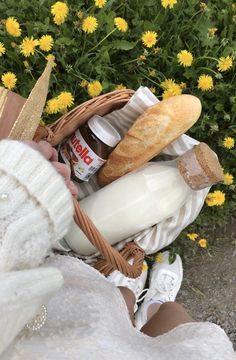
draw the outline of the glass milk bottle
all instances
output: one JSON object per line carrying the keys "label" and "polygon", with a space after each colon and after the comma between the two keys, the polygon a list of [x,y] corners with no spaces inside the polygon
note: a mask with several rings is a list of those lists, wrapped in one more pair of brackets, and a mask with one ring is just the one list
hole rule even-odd
{"label": "glass milk bottle", "polygon": [[[148,227],[158,223],[172,216],[185,202],[190,193],[209,186],[223,180],[223,172],[216,156],[212,150],[204,143],[201,143],[175,160],[166,162],[152,162],[148,163],[143,167],[120,178],[84,199],[80,201],[80,205],[93,222],[104,237],[112,245]],[[66,242],[72,250],[81,255],[91,255],[97,251],[74,221],[65,239]]]}

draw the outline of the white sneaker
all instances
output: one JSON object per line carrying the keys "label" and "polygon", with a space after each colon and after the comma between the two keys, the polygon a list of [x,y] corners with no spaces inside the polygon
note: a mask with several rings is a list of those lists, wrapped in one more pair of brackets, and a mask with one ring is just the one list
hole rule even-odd
{"label": "white sneaker", "polygon": [[174,301],[180,288],[183,276],[183,270],[181,258],[178,254],[175,260],[171,265],[169,262],[169,251],[165,251],[157,256],[157,262],[154,264],[150,273],[149,282],[149,289],[146,295],[144,300],[136,314],[135,319],[135,326],[139,329],[141,329],[147,321],[147,314],[148,306],[152,303],[162,303],[170,301]]}
{"label": "white sneaker", "polygon": [[[142,298],[139,297],[143,294],[148,272],[148,266],[146,262],[147,261],[144,261],[141,275],[137,278],[136,279],[125,277],[122,273],[117,270],[113,271],[107,278],[108,281],[112,283],[117,287],[126,287],[128,288],[134,293],[136,300],[134,308],[134,312],[136,312],[138,308],[138,307],[137,303],[143,300],[143,296]],[[145,295],[148,290],[149,289],[145,289]],[[130,260],[129,263],[132,264],[132,260]]]}

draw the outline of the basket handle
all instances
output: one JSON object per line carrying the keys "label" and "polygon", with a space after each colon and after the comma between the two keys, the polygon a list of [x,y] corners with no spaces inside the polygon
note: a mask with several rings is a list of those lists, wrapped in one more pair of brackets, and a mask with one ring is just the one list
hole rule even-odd
{"label": "basket handle", "polygon": [[[141,274],[143,262],[145,254],[143,250],[137,245],[133,243],[129,243],[120,253],[107,242],[86,214],[82,210],[77,200],[74,200],[74,206],[75,210],[74,219],[77,224],[85,234],[89,240],[100,252],[104,259],[97,261],[95,267],[101,272],[107,275],[112,271],[116,269],[131,278],[136,278]],[[127,103],[134,93],[134,91],[129,89],[114,91],[89,100],[86,102],[76,107],[69,112],[65,114],[54,123],[46,128],[39,127],[35,137],[36,142],[37,141],[44,139],[54,146],[70,135],[81,125],[88,120],[95,114],[102,116],[110,112],[115,109],[120,108]],[[133,265],[129,265],[128,260],[130,257],[134,257]]]}
{"label": "basket handle", "polygon": [[[137,244],[133,243],[127,244],[125,248],[120,253],[107,242],[102,235],[98,230],[90,219],[84,212],[81,208],[78,201],[74,198],[74,206],[75,210],[74,219],[76,223],[82,230],[93,245],[98,249],[101,254],[106,260],[100,260],[96,263],[95,267],[106,276],[112,271],[116,269],[118,270],[126,276],[132,278],[137,278],[141,273],[145,254],[143,249],[140,248]],[[134,257],[133,265],[130,265],[127,260],[131,257]]]}

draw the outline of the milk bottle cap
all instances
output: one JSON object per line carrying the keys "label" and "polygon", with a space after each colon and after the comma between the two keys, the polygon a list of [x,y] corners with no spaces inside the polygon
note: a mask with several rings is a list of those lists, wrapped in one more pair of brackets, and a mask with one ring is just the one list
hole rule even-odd
{"label": "milk bottle cap", "polygon": [[177,166],[180,172],[184,179],[187,183],[193,190],[197,190],[205,188],[210,186],[216,183],[223,181],[223,171],[216,155],[210,148],[207,144],[203,143],[199,144],[182,155],[177,159]]}

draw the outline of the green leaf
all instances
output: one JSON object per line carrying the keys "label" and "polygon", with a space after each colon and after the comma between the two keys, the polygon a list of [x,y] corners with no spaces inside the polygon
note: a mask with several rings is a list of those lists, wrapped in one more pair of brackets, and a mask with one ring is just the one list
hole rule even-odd
{"label": "green leaf", "polygon": [[58,38],[55,42],[56,45],[70,45],[75,44],[75,40],[73,39],[71,39],[67,37],[62,37]]}
{"label": "green leaf", "polygon": [[113,41],[111,45],[112,48],[115,49],[123,50],[127,51],[132,49],[136,46],[136,42],[131,42],[124,40],[116,40],[118,41]]}
{"label": "green leaf", "polygon": [[156,27],[156,26],[153,22],[145,20],[143,24],[143,27],[144,31],[155,31]]}
{"label": "green leaf", "polygon": [[224,104],[218,103],[218,105],[217,103],[215,107],[216,111],[223,111],[224,109]]}

